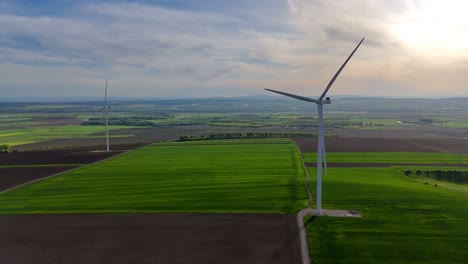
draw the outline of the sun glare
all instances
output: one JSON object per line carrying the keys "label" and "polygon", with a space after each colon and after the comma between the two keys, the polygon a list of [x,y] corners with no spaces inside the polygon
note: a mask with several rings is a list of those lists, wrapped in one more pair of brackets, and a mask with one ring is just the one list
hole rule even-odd
{"label": "sun glare", "polygon": [[412,1],[408,12],[394,17],[394,24],[391,30],[393,34],[407,46],[415,52],[428,56],[468,56],[468,18],[467,14],[468,6],[468,1],[461,0],[457,1],[453,0],[452,1],[426,0],[424,1]]}

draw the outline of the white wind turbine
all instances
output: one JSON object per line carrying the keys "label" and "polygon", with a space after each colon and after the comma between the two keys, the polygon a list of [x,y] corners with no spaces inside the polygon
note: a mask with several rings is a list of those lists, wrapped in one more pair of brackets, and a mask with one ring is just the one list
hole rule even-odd
{"label": "white wind turbine", "polygon": [[324,136],[323,113],[323,104],[331,104],[331,99],[325,97],[328,91],[332,85],[343,69],[359,47],[365,38],[363,38],[349,56],[344,63],[333,77],[322,94],[318,99],[314,99],[297,95],[287,93],[279,91],[268,89],[264,89],[272,92],[280,94],[300,100],[316,103],[318,108],[319,119],[318,136],[317,164],[317,203],[316,214],[322,214],[322,165],[325,169],[325,173],[327,173],[327,168],[325,147]]}
{"label": "white wind turbine", "polygon": [[108,152],[110,151],[109,142],[109,128],[108,130],[109,117],[110,105],[107,104],[107,92],[108,82],[106,79],[105,95],[103,108],[99,109],[98,112],[105,111],[106,119],[105,117],[106,133],[106,151]]}

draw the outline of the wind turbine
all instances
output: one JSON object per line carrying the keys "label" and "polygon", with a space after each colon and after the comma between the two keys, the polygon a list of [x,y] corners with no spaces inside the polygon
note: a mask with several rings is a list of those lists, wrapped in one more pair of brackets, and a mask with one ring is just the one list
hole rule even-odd
{"label": "wind turbine", "polygon": [[300,100],[314,103],[317,105],[319,118],[318,137],[317,164],[317,203],[316,214],[322,214],[322,165],[325,169],[325,173],[327,173],[327,168],[325,147],[324,136],[323,113],[323,104],[330,104],[331,102],[330,97],[325,97],[328,91],[343,69],[359,47],[365,38],[363,38],[349,56],[330,81],[321,96],[317,99],[296,95],[279,91],[268,89],[264,89],[269,91],[290,97]]}
{"label": "wind turbine", "polygon": [[110,151],[109,144],[109,128],[108,130],[109,117],[110,105],[107,104],[107,96],[108,80],[106,80],[105,93],[104,104],[103,108],[99,109],[98,112],[105,111],[106,119],[105,117],[106,133],[106,151],[108,152]]}

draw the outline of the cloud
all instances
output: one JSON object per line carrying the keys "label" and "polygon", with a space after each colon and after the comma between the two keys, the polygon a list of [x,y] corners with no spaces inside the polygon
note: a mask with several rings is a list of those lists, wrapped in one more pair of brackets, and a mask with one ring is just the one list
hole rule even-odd
{"label": "cloud", "polygon": [[[221,2],[207,2],[196,9],[190,6],[172,7],[150,4],[121,2],[74,5],[62,14],[44,15],[27,14],[18,11],[18,6],[0,14],[0,63],[2,83],[0,89],[6,96],[56,94],[100,96],[103,80],[110,79],[113,93],[119,96],[179,96],[210,96],[259,94],[264,87],[279,88],[310,95],[319,94],[349,53],[364,35],[367,39],[330,91],[335,94],[351,94],[374,93],[400,95],[405,94],[408,88],[416,94],[427,88],[432,95],[441,92],[442,78],[435,77],[437,72],[450,73],[451,92],[459,93],[464,80],[462,70],[466,55],[455,59],[425,57],[411,49],[393,33],[399,18],[411,16],[413,6],[407,1],[372,1],[279,0],[275,1],[243,1],[238,5],[231,5]],[[72,79],[74,85],[63,85]]]}

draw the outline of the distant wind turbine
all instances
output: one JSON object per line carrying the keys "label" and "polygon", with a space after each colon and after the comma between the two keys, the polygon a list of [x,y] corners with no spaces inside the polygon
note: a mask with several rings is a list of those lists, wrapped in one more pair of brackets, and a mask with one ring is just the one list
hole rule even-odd
{"label": "distant wind turbine", "polygon": [[317,162],[317,203],[316,214],[322,214],[322,165],[325,169],[325,173],[327,173],[327,168],[325,146],[324,136],[323,113],[323,104],[331,104],[329,97],[325,98],[328,91],[343,69],[359,47],[365,38],[363,38],[349,56],[344,63],[333,77],[322,94],[318,99],[314,99],[307,97],[292,94],[274,90],[269,89],[265,89],[265,90],[280,94],[300,100],[310,102],[317,104],[318,112],[319,116],[318,139]]}
{"label": "distant wind turbine", "polygon": [[106,79],[105,93],[104,104],[103,108],[99,109],[98,112],[104,111],[106,116],[105,120],[106,130],[106,151],[108,152],[110,151],[109,140],[109,131],[108,127],[109,121],[109,117],[110,105],[107,104],[107,94],[108,82]]}

